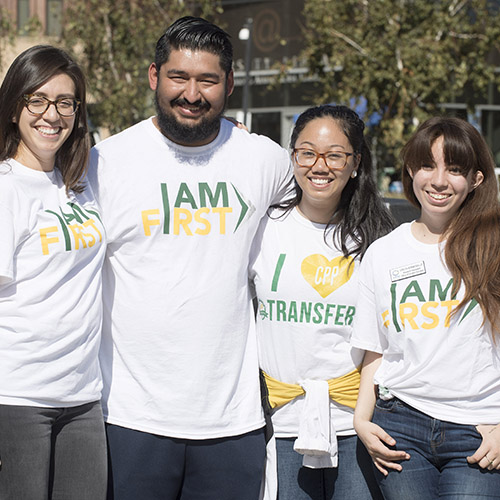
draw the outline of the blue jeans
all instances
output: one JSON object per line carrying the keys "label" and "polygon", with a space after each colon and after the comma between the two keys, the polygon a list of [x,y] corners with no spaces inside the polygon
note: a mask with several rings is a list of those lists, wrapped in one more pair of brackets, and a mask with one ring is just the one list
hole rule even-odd
{"label": "blue jeans", "polygon": [[114,425],[107,424],[106,428],[110,458],[110,471],[112,476],[108,500],[258,500],[265,459],[265,447],[264,428],[241,435],[216,439],[196,440],[171,438],[138,431]]}
{"label": "blue jeans", "polygon": [[57,408],[47,408],[23,406],[0,405],[0,455],[1,459],[0,480],[0,500],[104,500],[106,495],[107,471],[106,446],[103,418],[99,401],[75,407]]}
{"label": "blue jeans", "polygon": [[482,440],[481,436],[473,425],[461,425],[434,419],[411,407],[397,398],[386,401],[378,399],[374,410],[373,421],[391,435],[397,441],[394,449],[403,450],[410,454],[410,460],[400,462],[403,468],[402,472],[390,471],[386,478],[376,470],[376,475],[386,500],[432,500],[436,499],[457,500],[473,500],[500,499],[500,471],[489,471],[468,463],[466,457],[472,455],[480,445]]}
{"label": "blue jeans", "polygon": [[314,469],[303,467],[302,462],[303,456],[293,450],[294,438],[276,438],[278,473],[278,500],[362,500],[381,499],[382,497],[374,477],[371,465],[371,460],[361,441],[355,436],[338,436],[338,468]]}

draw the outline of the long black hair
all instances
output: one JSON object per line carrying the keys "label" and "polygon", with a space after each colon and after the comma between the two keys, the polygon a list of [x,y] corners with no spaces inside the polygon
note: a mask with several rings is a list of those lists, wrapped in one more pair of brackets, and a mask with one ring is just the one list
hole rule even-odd
{"label": "long black hair", "polygon": [[[364,135],[364,123],[355,112],[346,106],[336,105],[320,105],[306,110],[298,117],[291,136],[290,147],[293,151],[298,137],[308,123],[319,118],[331,118],[342,130],[359,159],[359,164],[356,177],[349,179],[342,192],[340,201],[336,211],[331,217],[325,230],[325,238],[332,231],[333,243],[340,240],[341,250],[346,257],[350,255],[362,259],[369,245],[378,238],[390,232],[394,227],[394,220],[379,194],[376,184],[375,175],[371,154]],[[272,207],[283,209],[285,214],[300,203],[302,196],[302,191],[299,185],[295,181],[295,194],[292,199]]]}

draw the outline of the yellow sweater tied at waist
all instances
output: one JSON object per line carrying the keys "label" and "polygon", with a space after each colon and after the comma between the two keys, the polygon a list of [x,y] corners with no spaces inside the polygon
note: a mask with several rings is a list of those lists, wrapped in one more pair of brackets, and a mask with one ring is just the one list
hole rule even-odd
{"label": "yellow sweater tied at waist", "polygon": [[[342,376],[327,380],[329,388],[329,395],[332,400],[340,404],[354,409],[355,407],[359,391],[360,377],[360,367]],[[285,405],[297,397],[305,394],[304,390],[300,385],[281,382],[262,371],[268,391],[269,403],[272,409]]]}

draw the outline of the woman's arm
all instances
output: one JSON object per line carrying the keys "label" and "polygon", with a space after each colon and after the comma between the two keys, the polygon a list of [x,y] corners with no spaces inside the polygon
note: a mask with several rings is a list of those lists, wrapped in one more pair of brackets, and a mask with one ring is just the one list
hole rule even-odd
{"label": "woman's arm", "polygon": [[387,475],[388,473],[387,469],[402,470],[402,466],[397,461],[409,459],[409,454],[403,451],[390,450],[385,444],[393,447],[397,442],[379,426],[371,422],[376,399],[376,387],[373,382],[373,377],[381,362],[382,358],[381,354],[366,350],[362,367],[360,388],[354,416],[354,427],[359,437],[362,441],[370,454],[375,465],[382,474]]}

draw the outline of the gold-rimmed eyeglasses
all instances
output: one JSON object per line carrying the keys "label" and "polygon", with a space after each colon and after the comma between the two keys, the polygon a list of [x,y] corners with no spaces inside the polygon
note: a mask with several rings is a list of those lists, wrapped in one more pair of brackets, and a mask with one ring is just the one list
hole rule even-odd
{"label": "gold-rimmed eyeglasses", "polygon": [[300,167],[311,168],[316,164],[319,158],[323,158],[324,162],[330,170],[342,170],[346,165],[349,157],[355,154],[341,151],[329,151],[325,153],[319,153],[313,150],[305,148],[297,148],[293,150],[293,155],[296,162]]}
{"label": "gold-rimmed eyeglasses", "polygon": [[51,100],[45,97],[34,94],[25,94],[23,97],[25,105],[30,113],[37,115],[43,115],[48,110],[49,106],[53,104],[55,107],[57,112],[60,116],[67,117],[73,116],[77,111],[80,104],[80,100],[73,98],[62,98],[54,100]]}

